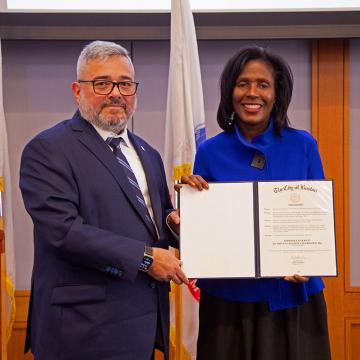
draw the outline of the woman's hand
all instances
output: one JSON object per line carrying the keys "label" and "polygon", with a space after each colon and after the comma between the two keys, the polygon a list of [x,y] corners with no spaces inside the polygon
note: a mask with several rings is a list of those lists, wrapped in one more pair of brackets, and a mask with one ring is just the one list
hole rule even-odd
{"label": "woman's hand", "polygon": [[309,281],[309,277],[305,277],[298,274],[294,274],[293,276],[288,276],[284,277],[284,280],[295,283],[302,283],[307,282]]}
{"label": "woman's hand", "polygon": [[[186,176],[188,175],[184,175],[181,177],[181,181],[183,184],[187,184],[194,188],[196,188],[200,191],[202,191],[204,189],[209,189],[209,185],[201,176],[197,175],[192,175]],[[174,188],[178,193],[182,186],[181,184],[180,184],[176,184],[174,187]]]}

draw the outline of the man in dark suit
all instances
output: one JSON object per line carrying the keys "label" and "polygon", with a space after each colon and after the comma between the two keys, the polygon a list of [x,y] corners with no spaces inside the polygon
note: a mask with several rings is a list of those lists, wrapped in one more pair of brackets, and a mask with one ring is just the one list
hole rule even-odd
{"label": "man in dark suit", "polygon": [[79,107],[72,119],[64,121],[36,136],[24,149],[21,164],[20,186],[26,208],[33,220],[35,249],[26,345],[26,352],[30,347],[37,360],[147,360],[152,357],[155,345],[161,347],[168,359],[169,323],[169,280],[180,284],[188,281],[181,269],[181,263],[168,248],[171,240],[175,241],[169,226],[176,232],[179,219],[171,204],[161,157],[150,145],[127,129],[127,123],[135,111],[137,85],[132,63],[125,49],[115,43],[96,41],[86,46],[80,55],[77,66],[77,80],[71,86]]}

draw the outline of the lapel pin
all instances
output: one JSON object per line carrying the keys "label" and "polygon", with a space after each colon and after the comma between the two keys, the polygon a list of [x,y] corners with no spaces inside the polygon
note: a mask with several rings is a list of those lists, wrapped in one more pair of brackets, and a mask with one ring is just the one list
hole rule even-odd
{"label": "lapel pin", "polygon": [[145,149],[142,145],[141,148],[144,152],[145,150]]}

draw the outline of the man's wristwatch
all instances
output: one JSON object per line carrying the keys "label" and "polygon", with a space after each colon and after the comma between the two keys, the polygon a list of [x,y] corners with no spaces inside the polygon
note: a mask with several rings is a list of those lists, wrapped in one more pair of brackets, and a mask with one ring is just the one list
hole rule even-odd
{"label": "man's wristwatch", "polygon": [[139,269],[144,272],[148,272],[149,269],[153,262],[153,248],[148,246],[145,246],[144,256]]}

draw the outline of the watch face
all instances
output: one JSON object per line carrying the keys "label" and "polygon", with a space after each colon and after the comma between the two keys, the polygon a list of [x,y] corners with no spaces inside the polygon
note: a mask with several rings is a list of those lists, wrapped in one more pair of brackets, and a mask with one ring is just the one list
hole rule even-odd
{"label": "watch face", "polygon": [[153,260],[154,259],[150,256],[144,255],[142,262],[140,266],[140,270],[147,272],[152,264]]}

